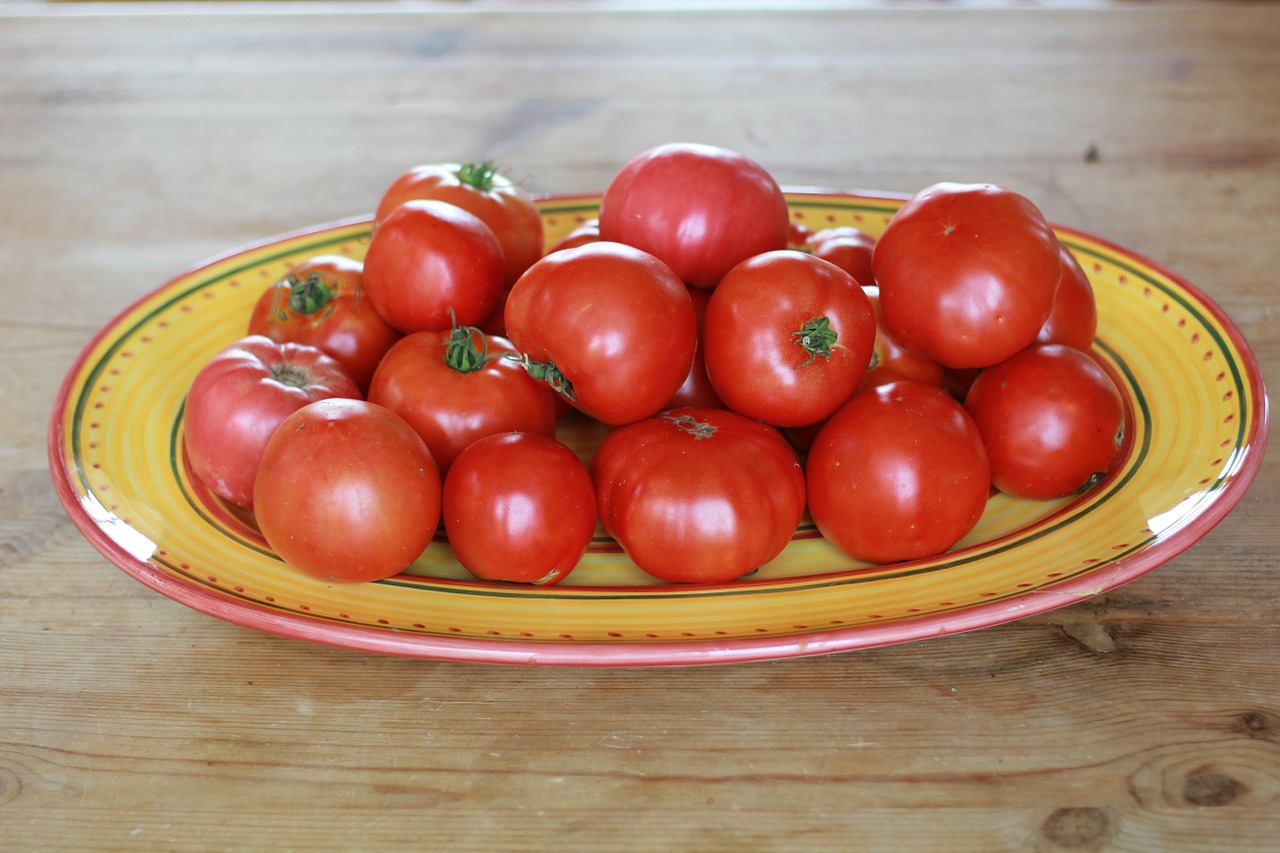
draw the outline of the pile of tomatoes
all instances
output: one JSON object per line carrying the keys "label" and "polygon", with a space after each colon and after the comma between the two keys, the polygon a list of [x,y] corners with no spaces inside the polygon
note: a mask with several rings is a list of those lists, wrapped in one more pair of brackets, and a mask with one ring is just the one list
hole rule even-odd
{"label": "pile of tomatoes", "polygon": [[[351,582],[387,578],[405,569],[430,545],[441,523],[460,565],[481,579],[550,584],[566,578],[584,554],[599,523],[648,574],[670,582],[723,582],[743,576],[780,554],[807,510],[822,534],[853,559],[884,563],[934,556],[953,546],[977,524],[993,488],[1026,500],[1066,496],[1092,485],[1116,460],[1124,418],[1121,394],[1090,353],[1098,317],[1089,280],[1029,199],[994,185],[936,184],[909,198],[878,240],[851,226],[813,232],[791,222],[784,194],[763,166],[736,152],[704,145],[669,144],[644,152],[622,167],[603,194],[599,215],[544,252],[543,221],[531,196],[486,164],[424,164],[399,177],[381,197],[364,261],[332,256],[311,257],[261,295],[241,339],[214,357],[196,376],[186,401],[184,443],[191,470],[217,497],[252,512],[267,543],[291,566],[320,579]],[[588,463],[556,438],[558,422],[567,416],[595,419],[608,430]]]}

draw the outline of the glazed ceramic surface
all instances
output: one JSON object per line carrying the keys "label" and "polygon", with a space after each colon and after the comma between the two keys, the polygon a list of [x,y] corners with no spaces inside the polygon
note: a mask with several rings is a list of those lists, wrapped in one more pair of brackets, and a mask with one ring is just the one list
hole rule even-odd
{"label": "glazed ceramic surface", "polygon": [[[90,342],[63,382],[49,428],[49,452],[54,481],[67,512],[89,541],[119,568],[160,593],[201,612],[273,634],[380,653],[498,663],[628,666],[706,664],[826,653],[948,634],[1002,623],[1082,600],[1139,577],[1190,547],[1238,502],[1260,464],[1267,434],[1266,396],[1255,358],[1230,320],[1197,288],[1131,252],[1071,229],[1057,229],[1093,281],[1100,317],[1094,353],[1119,384],[1128,406],[1123,455],[1110,475],[1082,496],[1035,503],[995,494],[977,528],[950,552],[928,560],[879,567],[852,561],[828,544],[806,518],[781,556],[748,577],[724,585],[663,585],[641,572],[601,530],[578,568],[560,586],[542,587],[479,582],[458,565],[441,535],[408,571],[390,580],[360,585],[329,584],[302,576],[273,555],[248,515],[219,503],[187,471],[182,453],[183,405],[189,384],[205,360],[244,334],[250,310],[263,290],[311,255],[338,253],[362,259],[371,231],[367,218],[323,225],[231,252],[177,277],[125,310]],[[903,200],[872,193],[789,192],[793,219],[812,228],[853,224],[877,237]],[[598,197],[558,197],[541,200],[549,245],[597,212]],[[587,460],[602,431],[584,419],[572,416],[561,424],[560,437]]]}

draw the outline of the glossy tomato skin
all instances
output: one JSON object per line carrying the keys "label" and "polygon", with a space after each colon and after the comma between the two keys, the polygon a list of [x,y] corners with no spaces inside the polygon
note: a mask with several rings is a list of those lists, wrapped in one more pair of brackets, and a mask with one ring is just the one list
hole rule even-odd
{"label": "glossy tomato skin", "polygon": [[353,380],[365,392],[380,359],[402,335],[382,318],[364,292],[362,262],[342,255],[320,255],[304,261],[264,292],[252,311],[247,330],[249,335],[261,335],[279,343],[294,342],[317,347],[342,363]]}
{"label": "glossy tomato skin", "polygon": [[445,330],[456,324],[475,327],[488,319],[499,304],[505,276],[502,248],[490,228],[476,216],[452,204],[438,200],[409,201],[396,208],[377,228],[367,249],[364,265],[365,289],[378,312],[388,323],[403,333]]}
{"label": "glossy tomato skin", "polygon": [[665,264],[645,252],[617,243],[601,241],[549,254],[531,267],[512,289],[506,306],[505,323],[509,338],[526,359],[527,369],[559,391],[575,408],[609,425],[621,425],[644,419],[663,409],[684,381],[692,365],[697,341],[696,315],[685,286]]}
{"label": "glossy tomato skin", "polygon": [[542,217],[533,199],[523,188],[498,172],[491,162],[476,163],[435,163],[416,166],[397,177],[385,191],[375,212],[375,230],[401,205],[408,201],[433,199],[456,205],[481,219],[491,230],[502,248],[505,287],[509,287],[542,254],[544,234]]}
{"label": "glossy tomato skin", "polygon": [[807,245],[808,251],[816,257],[834,264],[849,273],[863,287],[875,286],[872,266],[872,257],[876,241],[870,234],[853,226],[836,226],[815,232],[809,239]]}
{"label": "glossy tomato skin", "polygon": [[724,403],[719,397],[711,383],[706,371],[704,338],[706,309],[710,298],[711,291],[689,287],[688,292],[692,302],[697,320],[697,343],[692,364],[684,382],[664,408],[668,409],[694,407],[725,408]]}
{"label": "glossy tomato skin", "polygon": [[392,410],[405,419],[425,441],[443,477],[466,446],[487,435],[519,430],[553,437],[556,423],[556,407],[553,392],[526,374],[511,343],[502,337],[484,335],[475,329],[462,327],[448,331],[415,333],[402,339],[387,353],[374,376],[367,399]]}
{"label": "glossy tomato skin", "polygon": [[408,424],[390,410],[365,401],[332,399],[311,404],[290,415],[270,438],[255,483],[255,513],[260,530],[272,549],[295,569],[319,580],[350,583],[380,580],[402,572],[430,545],[440,521],[441,480],[427,447]]}
{"label": "glossy tomato skin", "polygon": [[804,512],[804,475],[793,450],[775,429],[725,409],[677,409],[611,432],[596,450],[591,466],[601,523],[643,571],[668,582],[722,582],[741,577],[776,557],[790,540]]}
{"label": "glossy tomato skin", "polygon": [[890,563],[934,556],[953,546],[976,525],[986,506],[990,489],[990,467],[978,430],[960,404],[938,387],[900,381],[859,393],[827,422],[812,442],[806,468],[809,511],[817,527],[830,542],[853,558],[874,563]]}
{"label": "glossy tomato skin", "polygon": [[601,239],[633,245],[666,262],[684,282],[696,287],[712,289],[730,268],[754,254],[786,248],[791,230],[787,204],[779,185],[761,165],[737,152],[712,146],[674,142],[653,148],[632,159],[616,174],[603,195],[599,217]]}
{"label": "glossy tomato skin", "polygon": [[292,343],[277,343],[263,336],[246,336],[218,353],[200,369],[193,381],[183,409],[184,446],[192,471],[215,495],[239,507],[254,508],[254,480],[265,448],[276,427],[291,414],[309,403],[328,398],[361,398],[362,393],[338,361],[315,347]]}
{"label": "glossy tomato skin", "polygon": [[1056,344],[1035,344],[1000,364],[984,369],[971,385],[964,403],[980,432],[991,461],[993,485],[1007,494],[1030,499],[1050,499],[1073,494],[1107,472],[1118,455],[1124,419],[1123,400],[1114,382],[1090,356],[1073,347]]}
{"label": "glossy tomato skin", "polygon": [[918,192],[896,213],[877,242],[873,254],[873,274],[880,291],[885,326],[901,346],[953,368],[983,367],[1002,361],[1031,343],[1049,316],[1062,271],[1058,239],[1038,209],[1024,196],[995,185],[940,183]]}
{"label": "glossy tomato skin", "polygon": [[486,436],[464,449],[445,478],[443,496],[445,527],[456,558],[470,573],[481,579],[551,585],[563,581],[580,561],[595,533],[597,518],[594,488],[586,466],[573,451],[553,438],[529,433],[510,432]]}
{"label": "glossy tomato skin", "polygon": [[829,263],[792,249],[755,255],[731,269],[713,292],[707,307],[704,334],[706,366],[711,383],[727,408],[780,427],[806,426],[827,418],[850,398],[868,367],[875,338],[875,317],[867,296],[848,273]]}
{"label": "glossy tomato skin", "polygon": [[1086,352],[1091,349],[1096,332],[1098,319],[1095,296],[1089,278],[1070,250],[1065,245],[1061,247],[1062,277],[1051,312],[1036,338],[1036,343],[1055,343],[1064,344]]}
{"label": "glossy tomato skin", "polygon": [[909,351],[900,346],[885,329],[880,303],[879,287],[862,287],[872,306],[876,319],[876,331],[872,357],[869,367],[858,386],[859,391],[897,381],[908,380],[938,387],[945,387],[945,373],[943,367],[931,359]]}
{"label": "glossy tomato skin", "polygon": [[576,247],[600,240],[599,218],[591,218],[581,223],[562,238],[550,249],[548,253]]}

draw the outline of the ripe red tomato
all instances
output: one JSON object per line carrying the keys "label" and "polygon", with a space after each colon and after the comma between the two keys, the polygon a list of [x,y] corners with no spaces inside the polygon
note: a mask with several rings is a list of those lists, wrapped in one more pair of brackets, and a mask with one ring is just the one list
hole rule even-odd
{"label": "ripe red tomato", "polygon": [[459,327],[450,331],[420,332],[407,336],[390,349],[376,372],[367,399],[390,409],[405,419],[425,441],[443,477],[464,447],[487,435],[519,430],[553,436],[557,425],[554,393],[526,373],[510,342],[501,337],[487,336],[473,328]]}
{"label": "ripe red tomato", "polygon": [[362,582],[389,578],[411,565],[431,543],[440,519],[441,480],[427,447],[405,421],[386,408],[365,401],[329,399],[303,407],[284,420],[272,436],[263,455],[254,490],[255,515],[260,529],[269,546],[288,564],[311,577],[333,582]]}
{"label": "ripe red tomato", "polygon": [[1060,343],[1088,352],[1092,346],[1096,331],[1098,319],[1095,298],[1091,283],[1083,269],[1069,249],[1064,244],[1061,248],[1062,278],[1049,316],[1036,337],[1036,343]]}
{"label": "ripe red tomato", "polygon": [[698,340],[692,365],[684,382],[664,408],[668,409],[694,407],[725,408],[724,404],[714,390],[706,371],[704,337],[706,307],[710,298],[711,291],[689,287],[688,291],[697,319],[697,334]]}
{"label": "ripe red tomato", "polygon": [[872,256],[876,241],[870,234],[852,226],[837,226],[816,232],[808,239],[807,248],[814,256],[834,264],[849,273],[863,287],[875,286],[872,268]]}
{"label": "ripe red tomato", "polygon": [[445,478],[443,491],[444,521],[450,544],[460,564],[479,579],[551,585],[561,582],[574,569],[592,540],[597,521],[594,488],[585,464],[569,448],[552,438],[529,433],[511,432],[486,436],[464,449]]}
{"label": "ripe red tomato", "polygon": [[618,425],[641,420],[662,410],[689,374],[696,345],[696,316],[685,285],[660,260],[636,248],[602,241],[549,254],[532,266],[513,287],[506,306],[505,321],[510,340],[523,355],[529,374],[546,382],[577,409],[607,424]]}
{"label": "ripe red tomato", "polygon": [[1005,359],[1031,343],[1049,316],[1062,271],[1058,239],[1038,209],[1027,199],[1007,189],[987,184],[968,185],[943,183],[926,188],[911,198],[894,216],[876,244],[873,256],[874,279],[880,289],[885,326],[901,346],[953,368],[984,367]]}
{"label": "ripe red tomato", "polygon": [[762,166],[738,152],[706,145],[675,143],[652,148],[629,161],[614,177],[603,196],[599,215],[601,239],[633,245],[662,259],[684,281],[696,287],[712,289],[733,266],[753,255],[786,247],[791,229],[786,200],[774,179]]}
{"label": "ripe red tomato", "polygon": [[723,582],[743,576],[776,557],[790,540],[804,512],[804,475],[793,450],[775,429],[728,410],[689,408],[674,410],[609,433],[597,449],[590,465],[602,524],[641,569],[660,579],[672,582]]}
{"label": "ripe red tomato", "polygon": [[361,398],[361,392],[340,363],[317,348],[296,343],[277,343],[263,336],[247,336],[219,352],[196,374],[183,408],[184,445],[193,473],[216,495],[238,507],[253,508],[254,479],[265,448],[273,432],[286,417],[311,402],[332,397]]}
{"label": "ripe red tomato", "polygon": [[576,247],[600,240],[599,221],[596,217],[582,223],[567,234],[550,249],[548,253]]}
{"label": "ripe red tomato", "polygon": [[474,327],[489,318],[498,305],[504,284],[503,251],[492,231],[478,217],[450,203],[436,200],[409,201],[396,208],[377,228],[368,246],[364,263],[365,290],[377,310],[389,324],[404,333],[446,330],[455,323]]}
{"label": "ripe red tomato", "polygon": [[351,377],[362,390],[366,390],[379,361],[386,352],[401,334],[383,320],[363,291],[363,263],[345,256],[323,255],[305,260],[263,293],[250,316],[248,334],[265,336],[278,343],[293,342],[317,347],[342,363]]}
{"label": "ripe red tomato", "polygon": [[945,372],[941,365],[931,359],[906,350],[897,344],[884,327],[883,317],[879,302],[879,287],[863,287],[873,308],[876,319],[875,340],[871,362],[857,389],[859,391],[896,381],[909,380],[944,388]]}
{"label": "ripe red tomato", "polygon": [[1092,358],[1071,346],[1036,344],[1001,363],[983,370],[971,385],[964,404],[979,429],[990,458],[993,484],[1007,494],[1030,499],[1049,499],[1069,495],[1085,487],[1109,470],[1119,451],[1124,420],[1123,400],[1113,381]]}
{"label": "ripe red tomato", "polygon": [[719,397],[734,411],[782,427],[806,426],[827,418],[850,398],[868,367],[875,337],[875,317],[867,296],[850,275],[832,264],[792,249],[756,255],[734,267],[714,290],[707,307],[704,336],[707,373]]}
{"label": "ripe red tomato", "polygon": [[911,382],[897,382],[860,393],[830,418],[812,442],[806,468],[809,511],[819,530],[834,545],[856,559],[877,563],[888,563],[934,556],[953,546],[976,525],[986,505],[990,489],[990,467],[978,430],[959,403],[939,388]]}
{"label": "ripe red tomato", "polygon": [[419,165],[400,175],[384,192],[375,214],[375,229],[406,201],[433,199],[453,204],[478,217],[490,228],[502,248],[505,286],[509,286],[542,255],[544,227],[540,212],[531,197],[524,189],[499,173],[493,163],[488,161],[479,163],[444,163]]}

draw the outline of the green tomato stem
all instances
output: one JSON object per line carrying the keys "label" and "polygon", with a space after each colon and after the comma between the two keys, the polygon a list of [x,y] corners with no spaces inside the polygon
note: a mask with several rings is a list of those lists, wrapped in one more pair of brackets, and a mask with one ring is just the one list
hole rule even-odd
{"label": "green tomato stem", "polygon": [[485,161],[478,163],[463,163],[458,170],[458,178],[462,183],[483,191],[490,191],[494,185],[494,179],[497,174],[497,169],[492,161]]}
{"label": "green tomato stem", "polygon": [[331,303],[336,296],[334,290],[324,276],[317,273],[309,273],[305,279],[300,280],[292,273],[286,278],[290,285],[289,308],[296,313],[306,316],[311,316],[318,313]]}
{"label": "green tomato stem", "polygon": [[804,324],[800,329],[792,333],[794,343],[802,347],[809,356],[807,360],[794,369],[800,369],[813,362],[819,356],[829,359],[833,347],[838,339],[837,333],[831,328],[829,319],[824,316],[811,319]]}
{"label": "green tomato stem", "polygon": [[517,356],[511,358],[518,358],[529,375],[537,381],[546,382],[554,391],[570,401],[576,401],[576,396],[572,382],[551,362],[539,362],[531,360],[527,355]]}

